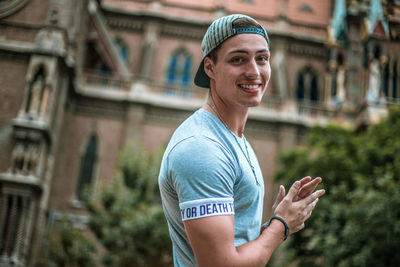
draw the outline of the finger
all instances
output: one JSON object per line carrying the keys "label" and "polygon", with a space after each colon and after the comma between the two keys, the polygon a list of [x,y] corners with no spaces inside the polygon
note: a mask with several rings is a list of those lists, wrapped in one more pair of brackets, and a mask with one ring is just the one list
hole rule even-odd
{"label": "finger", "polygon": [[313,180],[309,182],[303,186],[302,186],[298,196],[299,196],[300,200],[302,198],[304,198],[311,194],[322,180],[320,177],[318,177]]}
{"label": "finger", "polygon": [[300,180],[301,186],[301,187],[305,185],[306,184],[311,181],[312,178],[309,176],[307,176],[305,177]]}
{"label": "finger", "polygon": [[305,209],[306,216],[305,219],[306,220],[310,217],[312,212],[316,206],[317,202],[318,204],[319,198],[318,198],[316,199],[312,202],[312,203],[308,205]]}
{"label": "finger", "polygon": [[305,202],[303,203],[308,206],[310,204],[318,198],[325,194],[325,190],[324,189],[320,189],[322,190],[319,190],[313,193],[307,197],[299,201]]}
{"label": "finger", "polygon": [[296,181],[291,187],[289,191],[287,197],[289,198],[287,199],[293,200],[294,198],[298,193],[300,189],[301,184],[300,181]]}

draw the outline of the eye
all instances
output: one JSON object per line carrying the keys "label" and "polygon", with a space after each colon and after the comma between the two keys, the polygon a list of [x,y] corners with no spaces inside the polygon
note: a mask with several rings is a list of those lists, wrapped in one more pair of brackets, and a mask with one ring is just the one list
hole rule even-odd
{"label": "eye", "polygon": [[257,59],[257,61],[262,62],[268,62],[269,60],[269,56],[265,55],[261,55],[263,56],[259,56]]}
{"label": "eye", "polygon": [[241,57],[235,56],[237,57],[233,57],[231,60],[232,63],[241,63],[245,60]]}

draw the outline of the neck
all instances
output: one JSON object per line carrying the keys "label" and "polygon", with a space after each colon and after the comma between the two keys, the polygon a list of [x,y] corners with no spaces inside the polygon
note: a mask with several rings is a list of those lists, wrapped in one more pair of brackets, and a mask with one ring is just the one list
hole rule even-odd
{"label": "neck", "polygon": [[[232,105],[219,100],[212,97],[211,92],[206,103],[202,108],[206,110],[211,113],[219,119],[236,135],[242,138],[244,131],[245,125],[247,120],[249,108],[245,107],[246,108],[240,107],[233,107]],[[211,105],[212,107],[208,106]]]}

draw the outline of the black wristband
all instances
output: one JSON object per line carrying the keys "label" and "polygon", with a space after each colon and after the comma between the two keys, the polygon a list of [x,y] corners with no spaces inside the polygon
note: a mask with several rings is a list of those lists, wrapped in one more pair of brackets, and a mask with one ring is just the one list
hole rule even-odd
{"label": "black wristband", "polygon": [[282,218],[277,216],[273,216],[266,224],[264,228],[265,229],[269,226],[272,221],[272,220],[276,219],[280,221],[284,224],[285,230],[285,236],[284,240],[286,240],[289,235],[290,231],[289,232],[289,228],[286,222]]}

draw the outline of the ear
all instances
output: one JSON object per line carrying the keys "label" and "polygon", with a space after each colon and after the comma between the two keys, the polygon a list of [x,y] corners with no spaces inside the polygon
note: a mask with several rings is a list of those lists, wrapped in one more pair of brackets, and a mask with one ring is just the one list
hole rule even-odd
{"label": "ear", "polygon": [[215,65],[213,61],[212,62],[211,58],[207,57],[204,60],[204,70],[207,75],[210,79],[214,79],[214,73],[215,75],[214,71]]}

